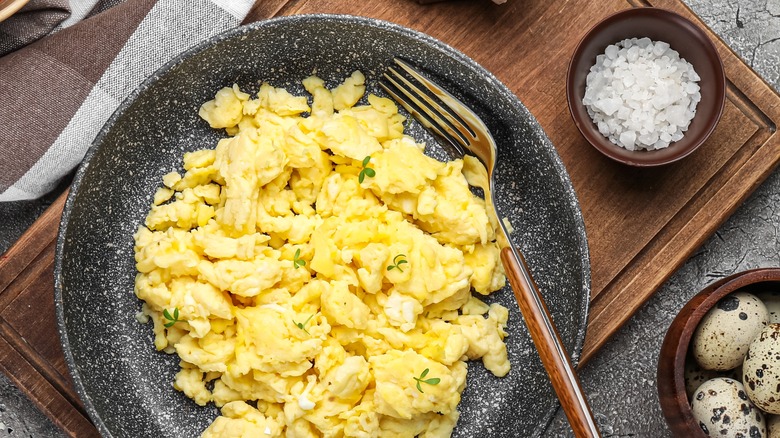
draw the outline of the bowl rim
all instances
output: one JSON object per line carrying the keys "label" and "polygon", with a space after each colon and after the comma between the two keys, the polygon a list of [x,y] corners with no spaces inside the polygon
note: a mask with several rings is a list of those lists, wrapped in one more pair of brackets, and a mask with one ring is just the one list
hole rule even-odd
{"label": "bowl rim", "polygon": [[767,282],[780,282],[780,267],[765,267],[741,271],[720,279],[708,285],[688,301],[674,318],[662,342],[657,365],[657,390],[662,412],[668,425],[675,436],[706,437],[696,423],[686,392],[684,367],[693,333],[701,320],[722,298],[747,286]]}
{"label": "bowl rim", "polygon": [[[717,126],[722,116],[725,105],[727,83],[723,61],[714,43],[704,29],[687,18],[676,12],[668,9],[651,6],[639,6],[626,9],[610,14],[592,26],[582,37],[575,48],[569,61],[566,77],[566,91],[567,105],[571,117],[586,142],[608,158],[626,165],[637,167],[656,167],[676,162],[690,155],[708,139]],[[653,159],[654,151],[635,151],[628,157],[619,156],[613,152],[613,147],[622,148],[613,144],[605,137],[591,128],[593,123],[590,117],[586,120],[579,117],[577,109],[582,106],[581,102],[574,102],[574,96],[576,88],[575,79],[579,76],[575,74],[575,66],[580,60],[584,46],[593,38],[616,22],[629,18],[649,15],[654,15],[674,19],[686,24],[686,29],[698,34],[705,43],[706,51],[714,54],[714,75],[716,82],[715,110],[712,118],[709,122],[697,141],[691,143],[684,152],[665,159]],[[673,143],[667,147],[674,147]]]}

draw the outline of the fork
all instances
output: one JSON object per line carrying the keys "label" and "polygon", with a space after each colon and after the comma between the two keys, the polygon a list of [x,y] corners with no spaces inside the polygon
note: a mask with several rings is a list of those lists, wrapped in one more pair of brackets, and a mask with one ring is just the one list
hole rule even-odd
{"label": "fork", "polygon": [[[477,157],[486,168],[488,179],[488,187],[483,189],[488,202],[492,204],[495,215],[496,207],[492,194],[494,187],[494,174],[497,158],[497,147],[488,129],[482,120],[464,104],[405,61],[395,58],[395,63],[406,75],[391,65],[379,85],[426,128],[443,138],[462,154],[469,153]],[[510,241],[505,223],[496,218],[504,239],[499,239],[501,247],[501,259],[527,327],[571,427],[576,437],[600,437],[592,412],[583,393],[579,380],[545,303],[521,253]]]}

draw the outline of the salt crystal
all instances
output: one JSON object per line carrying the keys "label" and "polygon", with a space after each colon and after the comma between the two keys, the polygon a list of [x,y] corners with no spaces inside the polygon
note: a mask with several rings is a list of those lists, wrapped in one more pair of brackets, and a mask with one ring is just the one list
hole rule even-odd
{"label": "salt crystal", "polygon": [[606,56],[610,59],[615,59],[617,56],[619,49],[616,45],[608,45],[605,51]]}
{"label": "salt crystal", "polygon": [[670,46],[668,43],[661,41],[656,41],[654,44],[654,52],[653,50],[654,55],[659,56],[663,55],[669,48],[670,50]]}
{"label": "salt crystal", "polygon": [[658,140],[660,135],[656,132],[650,132],[648,133],[643,135],[639,137],[640,144],[641,143],[647,145],[651,145],[655,144]]}
{"label": "salt crystal", "polygon": [[627,51],[626,55],[626,59],[628,62],[632,62],[632,63],[637,61],[639,57],[639,51],[637,47],[632,47]]}
{"label": "salt crystal", "polygon": [[629,150],[635,150],[636,133],[633,131],[627,131],[620,134],[619,139],[622,146]]}
{"label": "salt crystal", "polygon": [[637,46],[641,48],[645,48],[652,45],[653,41],[646,37],[642,37],[644,38],[637,39],[635,43],[636,45]]}
{"label": "salt crystal", "polygon": [[699,87],[696,83],[690,82],[686,84],[684,89],[686,94],[692,95],[698,92],[700,88]]}
{"label": "salt crystal", "polygon": [[621,106],[622,102],[618,99],[601,99],[596,101],[594,105],[597,109],[601,111],[608,116],[610,116],[616,112]]}

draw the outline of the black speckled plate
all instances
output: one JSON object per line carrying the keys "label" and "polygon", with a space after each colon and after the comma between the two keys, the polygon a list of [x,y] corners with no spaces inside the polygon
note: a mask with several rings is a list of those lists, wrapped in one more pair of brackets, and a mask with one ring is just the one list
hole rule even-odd
{"label": "black speckled plate", "polygon": [[[133,296],[134,266],[132,234],[143,220],[163,174],[180,168],[183,152],[212,147],[222,135],[197,117],[198,107],[220,88],[237,83],[245,90],[256,90],[260,80],[303,94],[299,81],[314,72],[332,87],[358,68],[366,75],[369,92],[381,94],[376,80],[397,55],[416,64],[472,107],[486,122],[500,146],[496,196],[501,217],[509,217],[516,230],[512,237],[525,253],[569,351],[579,353],[585,333],[590,276],[586,237],[580,210],[568,176],[554,148],[530,113],[501,82],[465,55],[424,34],[381,21],[347,16],[309,15],[274,19],[239,28],[218,36],[166,64],[127,99],[100,132],[76,176],[63,214],[57,246],[55,276],[57,316],[62,343],[75,385],[92,420],[105,437],[196,437],[218,413],[214,406],[199,407],[170,385],[177,370],[178,357],[154,351],[151,326],[139,324],[134,317],[142,304]],[[502,380],[487,373],[480,363],[470,363],[467,387],[460,406],[462,414],[454,435],[460,437],[513,437],[541,435],[558,404],[508,287],[491,297],[510,308],[508,347],[513,370]],[[427,141],[432,156],[443,157],[446,151],[413,121],[408,126],[415,139]]]}

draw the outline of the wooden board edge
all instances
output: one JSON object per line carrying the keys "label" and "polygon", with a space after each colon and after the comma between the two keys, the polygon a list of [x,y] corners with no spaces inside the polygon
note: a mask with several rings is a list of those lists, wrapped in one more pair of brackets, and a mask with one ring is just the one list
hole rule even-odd
{"label": "wooden board edge", "polygon": [[49,244],[53,240],[55,240],[58,232],[58,226],[69,190],[66,189],[41,215],[0,258],[0,294],[24,271]]}
{"label": "wooden board edge", "polygon": [[[38,409],[67,434],[74,437],[89,436],[98,436],[94,428],[81,409],[80,403],[69,382],[18,335],[13,336],[5,321],[0,320],[0,369]],[[65,190],[39,217],[6,252],[0,260],[0,307],[4,308],[12,303],[19,293],[34,283],[43,270],[51,272],[50,264],[42,268],[39,266],[43,259],[51,256],[57,236],[61,216],[69,190]]]}
{"label": "wooden board edge", "polygon": [[[10,322],[0,318],[0,336],[4,337],[5,341],[17,354],[25,359],[26,363],[30,367],[43,378],[47,380],[51,385],[77,409],[83,411],[83,406],[80,399],[73,386],[69,372],[64,375],[56,368],[56,366],[45,357],[40,354],[38,350],[26,340]],[[52,322],[53,335],[59,337],[54,322]],[[48,271],[51,272],[51,267],[50,263]]]}
{"label": "wooden board edge", "polygon": [[289,15],[291,10],[298,8],[298,4],[303,0],[257,0],[252,7],[242,23],[245,24],[279,16]]}
{"label": "wooden board edge", "polygon": [[47,380],[21,355],[8,343],[4,336],[0,332],[0,369],[19,390],[30,400],[58,427],[70,437],[82,438],[101,437],[88,418],[81,412]]}
{"label": "wooden board edge", "polygon": [[[584,363],[591,359],[598,351],[674,273],[690,256],[699,247],[717,230],[758,186],[780,164],[780,137],[774,133],[751,158],[739,170],[733,174],[731,180],[743,179],[749,174],[755,179],[755,183],[749,186],[731,185],[724,185],[706,201],[704,206],[697,211],[693,218],[703,216],[708,217],[706,221],[691,220],[678,230],[674,236],[657,248],[652,248],[645,252],[645,257],[651,260],[637,260],[636,263],[644,263],[643,276],[623,277],[610,285],[612,289],[605,289],[598,300],[591,303],[588,326],[580,363]],[[653,292],[642,296],[622,292],[629,291],[637,282],[642,282],[642,287]],[[609,312],[610,304],[620,301],[621,309],[631,309],[617,316]],[[692,224],[707,223],[706,230]],[[733,186],[738,190],[728,190]],[[671,265],[668,260],[675,260]],[[663,264],[657,260],[664,260]]]}

